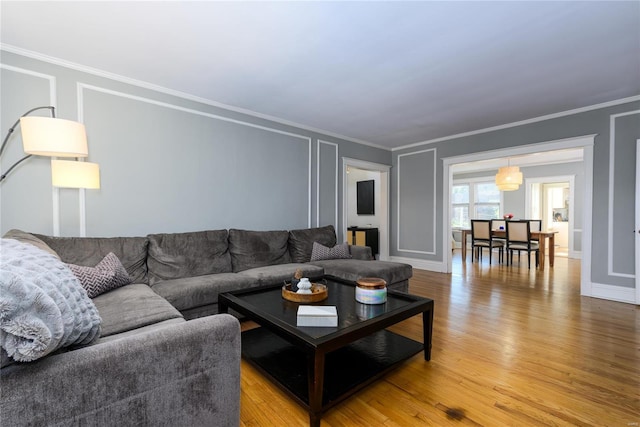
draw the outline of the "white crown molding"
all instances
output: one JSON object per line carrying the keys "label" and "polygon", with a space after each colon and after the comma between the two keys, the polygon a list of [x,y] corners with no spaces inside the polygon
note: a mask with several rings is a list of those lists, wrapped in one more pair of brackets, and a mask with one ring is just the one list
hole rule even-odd
{"label": "white crown molding", "polygon": [[584,107],[546,115],[524,120],[471,131],[447,136],[393,148],[390,151],[398,151],[453,139],[485,133],[533,123],[557,118],[608,107],[636,101],[640,101],[640,95],[636,95],[630,97],[619,99]]}
{"label": "white crown molding", "polygon": [[392,151],[389,147],[382,146],[374,143],[320,129],[251,110],[226,104],[194,95],[113,73],[50,56],[3,43],[0,43],[0,50],[71,69],[142,88],[147,89],[214,107],[223,109],[265,120],[332,137],[346,141],[381,149],[387,151]]}

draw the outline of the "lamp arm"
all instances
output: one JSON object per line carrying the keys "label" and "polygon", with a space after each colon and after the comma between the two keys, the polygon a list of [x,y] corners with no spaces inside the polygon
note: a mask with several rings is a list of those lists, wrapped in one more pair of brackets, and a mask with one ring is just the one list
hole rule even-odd
{"label": "lamp arm", "polygon": [[23,157],[23,158],[19,160],[10,167],[6,172],[1,175],[0,176],[0,182],[2,182],[11,171],[17,166],[24,161],[33,156],[30,154]]}
{"label": "lamp arm", "polygon": [[[0,147],[0,159],[10,137],[20,122],[20,118],[27,116],[33,112],[42,109],[50,109],[52,118],[55,118],[55,107],[51,106],[41,106],[32,109],[23,114],[13,125],[8,131]],[[12,165],[5,173],[0,176],[0,182],[2,182],[11,171],[19,164],[27,159],[33,155],[27,155]]]}

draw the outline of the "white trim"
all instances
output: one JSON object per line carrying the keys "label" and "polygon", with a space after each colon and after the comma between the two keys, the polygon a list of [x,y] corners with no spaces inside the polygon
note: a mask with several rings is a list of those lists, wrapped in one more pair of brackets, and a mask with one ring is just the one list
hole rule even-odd
{"label": "white trim", "polygon": [[392,148],[391,151],[398,151],[453,139],[485,133],[533,123],[581,113],[636,101],[640,101],[640,95],[636,95],[629,97],[610,101],[593,105],[546,115],[524,120],[491,127],[442,137],[406,145],[400,147]]}
{"label": "white trim", "polygon": [[240,107],[233,106],[154,84],[98,69],[20,48],[8,44],[0,43],[0,49],[12,53],[78,71],[119,82],[192,101],[261,119],[267,120],[284,125],[298,128],[302,130],[319,133],[347,141],[389,151],[392,149],[367,141],[366,141],[301,124]]}
{"label": "white trim", "polygon": [[391,256],[390,261],[403,263],[410,264],[413,268],[431,271],[445,273],[446,271],[446,267],[445,262],[424,260],[413,258],[395,256]]}
{"label": "white trim", "polygon": [[615,136],[616,128],[615,121],[618,117],[622,117],[636,114],[640,114],[640,110],[631,111],[617,114],[610,115],[609,157],[609,178],[608,199],[609,203],[608,210],[608,240],[607,249],[608,253],[607,266],[607,272],[609,276],[628,278],[635,278],[635,274],[619,273],[614,272],[613,267],[613,254],[614,250],[613,239],[614,220],[613,222],[614,210],[614,181],[615,177],[614,173],[615,169]]}
{"label": "white trim", "polygon": [[[436,223],[437,225],[436,192],[436,182],[437,176],[436,172],[437,166],[437,149],[431,148],[410,153],[402,154],[397,156],[397,190],[396,194],[397,202],[397,235],[396,233],[397,252],[415,253],[429,255],[436,255],[437,240],[436,238],[437,230]],[[407,249],[401,249],[400,236],[401,221],[400,210],[401,202],[400,204],[401,166],[401,157],[415,155],[424,153],[433,151],[433,201],[433,239],[432,246],[435,250],[431,251],[426,251]]]}
{"label": "white trim", "polygon": [[335,208],[334,229],[338,230],[338,183],[339,175],[338,177],[339,169],[339,144],[318,139],[317,147],[316,172],[316,226],[320,227],[320,167],[321,169],[320,160],[320,145],[323,144],[329,145],[335,147],[335,186],[334,190],[335,202]]}
{"label": "white trim", "polygon": [[591,297],[626,303],[634,304],[635,300],[635,292],[634,288],[628,288],[619,286],[596,283],[591,283]]}
{"label": "white trim", "polygon": [[304,135],[301,135],[277,129],[225,117],[184,107],[178,105],[139,96],[78,82],[77,84],[78,96],[78,117],[84,121],[84,99],[83,92],[85,89],[133,100],[174,110],[180,111],[196,115],[201,116],[263,130],[300,139],[307,141],[308,149],[308,183],[307,187],[308,193],[308,213],[307,217],[308,227],[311,227],[312,213],[312,138]]}
{"label": "white trim", "polygon": [[[475,189],[474,184],[479,183],[494,182],[495,175],[487,175],[482,177],[464,178],[452,179],[452,185],[461,185],[468,184],[470,193],[474,195],[474,199],[472,202],[471,199],[467,204],[469,208],[478,204],[487,205],[496,203],[475,203]],[[503,212],[504,204],[504,192],[500,191],[500,198],[499,202],[500,212]],[[452,219],[452,208],[449,211],[449,218]],[[462,229],[458,227],[456,228],[452,228],[452,232],[456,230],[460,231]],[[456,169],[456,174],[461,173]],[[471,209],[469,209],[469,214],[471,214]],[[453,208],[453,202],[450,207]]]}
{"label": "white trim", "polygon": [[[530,178],[525,178],[525,217],[530,218],[531,210],[531,184],[538,184],[556,182],[569,182],[570,191],[569,192],[569,199],[568,238],[568,258],[576,258],[575,242],[574,235],[576,231],[574,227],[575,221],[575,175],[564,175],[562,176],[549,176]],[[551,228],[547,223],[547,229]]]}
{"label": "white trim", "polygon": [[[49,104],[57,109],[57,80],[55,76],[5,64],[0,63],[0,69],[3,69],[36,77],[48,80],[49,84]],[[59,206],[60,202],[58,189],[52,186],[52,236],[60,236],[60,215]]]}
{"label": "white trim", "polygon": [[640,138],[636,142],[636,160],[635,203],[635,215],[636,221],[634,233],[635,235],[635,273],[636,277],[635,282],[636,296],[635,303],[640,305]]}
{"label": "white trim", "polygon": [[[454,164],[530,153],[578,147],[584,147],[584,168],[585,180],[583,210],[583,220],[582,259],[591,260],[592,201],[593,185],[593,147],[596,134],[588,135],[543,142],[521,146],[443,158],[443,224],[444,236],[451,235],[451,227],[449,211],[450,207],[450,197],[453,168]],[[581,262],[581,295],[591,296],[591,262]],[[446,257],[445,273],[450,273],[452,269],[451,239],[444,237],[442,243],[444,256]]]}
{"label": "white trim", "polygon": [[[342,212],[343,220],[341,232],[343,240],[346,240],[348,224],[348,214],[347,210],[348,202],[347,198],[348,194],[347,184],[348,186],[347,169],[349,167],[371,171],[376,171],[386,175],[387,193],[384,202],[386,206],[386,220],[379,228],[381,236],[380,236],[379,255],[381,260],[388,259],[390,252],[390,232],[391,228],[390,223],[390,174],[391,166],[383,164],[345,157],[342,157],[342,189],[343,197]],[[382,245],[385,237],[387,244]],[[381,175],[381,180],[385,178]],[[382,236],[383,232],[387,236]],[[381,206],[383,206],[382,201],[381,199]]]}

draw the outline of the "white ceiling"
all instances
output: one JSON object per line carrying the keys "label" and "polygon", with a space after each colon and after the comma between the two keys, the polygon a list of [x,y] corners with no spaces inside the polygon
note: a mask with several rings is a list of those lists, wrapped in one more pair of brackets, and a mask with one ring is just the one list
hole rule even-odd
{"label": "white ceiling", "polygon": [[158,86],[228,106],[372,144],[392,148],[602,103],[640,94],[640,2],[156,2],[18,2],[0,1],[0,40],[5,50],[46,56]]}

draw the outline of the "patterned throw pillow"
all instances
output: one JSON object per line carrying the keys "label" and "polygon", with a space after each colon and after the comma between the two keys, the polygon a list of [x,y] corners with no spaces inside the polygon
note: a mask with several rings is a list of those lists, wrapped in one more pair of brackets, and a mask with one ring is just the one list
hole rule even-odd
{"label": "patterned throw pillow", "polygon": [[338,244],[331,248],[325,246],[317,242],[314,242],[313,245],[311,257],[311,262],[315,261],[335,259],[346,259],[351,258],[349,247],[348,243]]}
{"label": "patterned throw pillow", "polygon": [[108,291],[131,283],[131,278],[118,258],[114,253],[110,252],[94,267],[79,266],[72,264],[66,264],[78,279],[90,298],[93,298]]}

